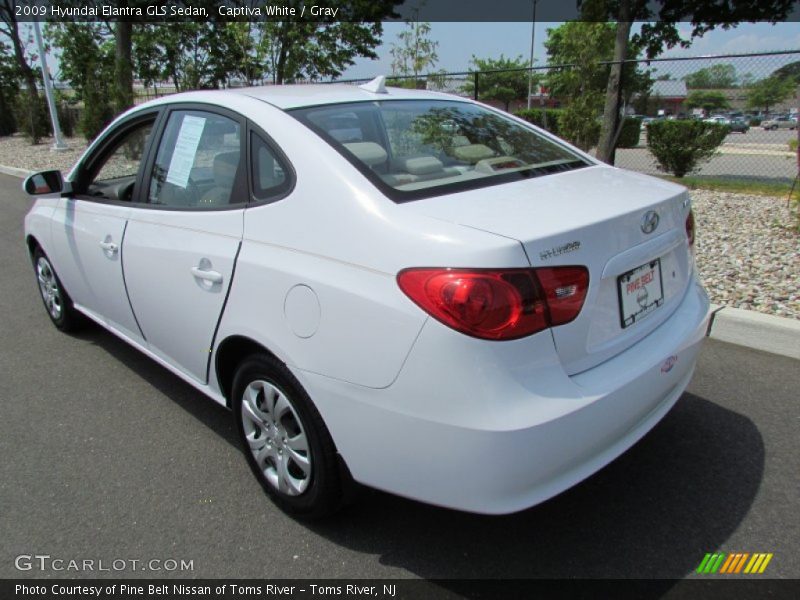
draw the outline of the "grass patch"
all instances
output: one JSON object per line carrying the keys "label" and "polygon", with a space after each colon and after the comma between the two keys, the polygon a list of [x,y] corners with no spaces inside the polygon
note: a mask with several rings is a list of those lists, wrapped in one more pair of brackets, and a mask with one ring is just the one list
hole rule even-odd
{"label": "grass patch", "polygon": [[685,186],[690,189],[703,189],[728,192],[780,197],[787,198],[792,186],[791,180],[781,180],[775,181],[748,179],[704,177],[700,176],[690,176],[679,178],[668,176],[659,176],[662,178]]}

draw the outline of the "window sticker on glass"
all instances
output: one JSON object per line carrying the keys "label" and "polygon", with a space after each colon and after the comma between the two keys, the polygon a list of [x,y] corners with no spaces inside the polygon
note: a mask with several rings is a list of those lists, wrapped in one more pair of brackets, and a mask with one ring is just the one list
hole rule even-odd
{"label": "window sticker on glass", "polygon": [[185,189],[188,183],[197,150],[206,121],[203,117],[187,115],[183,120],[171,159],[167,174],[166,181]]}

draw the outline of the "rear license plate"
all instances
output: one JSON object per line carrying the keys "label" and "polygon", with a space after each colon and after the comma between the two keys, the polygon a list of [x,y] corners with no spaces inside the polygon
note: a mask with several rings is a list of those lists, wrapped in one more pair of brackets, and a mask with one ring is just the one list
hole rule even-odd
{"label": "rear license plate", "polygon": [[625,328],[639,321],[663,304],[663,292],[660,259],[655,259],[650,262],[640,266],[618,277],[618,288],[619,292],[621,325]]}

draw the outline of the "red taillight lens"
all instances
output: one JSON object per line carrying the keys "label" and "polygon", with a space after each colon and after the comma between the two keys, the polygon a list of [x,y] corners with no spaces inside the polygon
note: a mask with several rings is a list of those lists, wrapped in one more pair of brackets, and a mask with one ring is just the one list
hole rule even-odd
{"label": "red taillight lens", "polygon": [[692,209],[690,210],[685,222],[685,226],[688,240],[690,247],[693,247],[695,239],[695,222]]}
{"label": "red taillight lens", "polygon": [[567,323],[575,319],[581,310],[588,289],[589,275],[587,269],[583,267],[536,268],[536,273],[546,294],[546,299],[549,310],[551,325],[559,325]]}
{"label": "red taillight lens", "polygon": [[[553,325],[565,323],[575,318],[580,311],[588,285],[588,273],[584,267],[556,267],[547,269],[471,269],[415,268],[403,270],[397,275],[398,283],[403,292],[430,315],[456,330],[482,339],[509,340],[527,336]],[[541,283],[537,275],[542,272],[548,284]]]}

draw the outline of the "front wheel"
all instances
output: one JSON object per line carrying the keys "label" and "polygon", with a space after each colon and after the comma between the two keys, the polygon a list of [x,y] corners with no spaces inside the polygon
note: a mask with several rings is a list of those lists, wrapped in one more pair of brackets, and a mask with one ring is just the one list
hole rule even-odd
{"label": "front wheel", "polygon": [[67,332],[77,330],[83,322],[82,316],[74,308],[71,300],[56,273],[49,259],[38,246],[34,253],[33,260],[36,277],[41,296],[49,317],[54,325],[61,331]]}
{"label": "front wheel", "polygon": [[338,457],[331,437],[318,412],[303,388],[284,364],[269,355],[254,355],[244,361],[237,370],[233,384],[233,410],[240,439],[250,467],[264,489],[282,509],[299,516],[318,518],[334,512],[343,501],[343,479]]}

